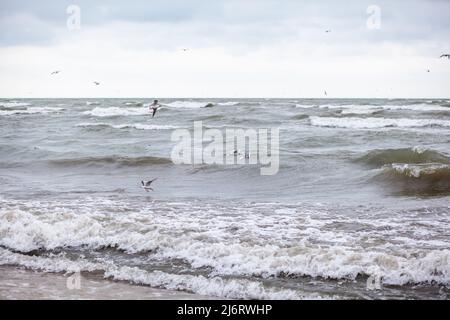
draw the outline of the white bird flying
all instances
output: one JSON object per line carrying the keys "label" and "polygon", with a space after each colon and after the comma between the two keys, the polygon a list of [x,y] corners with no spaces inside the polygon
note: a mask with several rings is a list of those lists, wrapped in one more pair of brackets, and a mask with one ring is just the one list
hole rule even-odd
{"label": "white bird flying", "polygon": [[151,184],[156,180],[158,179],[156,177],[155,179],[147,181],[141,181],[142,186],[141,187],[147,192],[149,192],[149,190],[155,191],[151,188]]}

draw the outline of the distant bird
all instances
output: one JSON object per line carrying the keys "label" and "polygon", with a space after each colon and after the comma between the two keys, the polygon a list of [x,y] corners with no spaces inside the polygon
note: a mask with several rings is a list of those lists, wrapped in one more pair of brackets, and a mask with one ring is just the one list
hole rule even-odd
{"label": "distant bird", "polygon": [[325,33],[330,33],[332,31],[330,30],[326,30]]}
{"label": "distant bird", "polygon": [[58,70],[51,72],[51,75],[54,75],[60,73],[60,71]]}
{"label": "distant bird", "polygon": [[95,81],[93,83],[98,86],[99,84],[100,86],[100,83]]}
{"label": "distant bird", "polygon": [[446,58],[450,59],[450,54],[443,54],[439,57],[442,58]]}
{"label": "distant bird", "polygon": [[430,71],[428,68],[427,70],[428,74]]}
{"label": "distant bird", "polygon": [[155,179],[147,181],[141,181],[142,187],[146,192],[149,192],[149,190],[155,191],[151,188],[151,184],[156,180],[158,179],[156,177]]}
{"label": "distant bird", "polygon": [[186,52],[187,50],[188,52],[188,48],[183,48],[182,51]]}
{"label": "distant bird", "polygon": [[324,93],[326,97],[327,95],[327,91],[325,89]]}

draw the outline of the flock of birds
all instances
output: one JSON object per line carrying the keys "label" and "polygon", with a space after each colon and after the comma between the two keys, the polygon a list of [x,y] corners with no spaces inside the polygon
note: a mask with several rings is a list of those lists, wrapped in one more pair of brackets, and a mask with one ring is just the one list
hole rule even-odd
{"label": "flock of birds", "polygon": [[[146,192],[153,191],[155,190],[151,187],[151,184],[158,178],[154,178],[156,179],[146,181],[142,180],[141,182],[141,186]],[[450,59],[450,54],[443,54],[439,57],[442,58],[446,58]],[[56,70],[56,71],[51,72],[51,75],[56,75],[60,73],[61,72],[60,70]],[[93,81],[93,84],[97,86],[101,83],[97,81]],[[185,52],[189,50],[190,49],[184,48],[180,49]],[[324,95],[327,96],[328,96],[327,92],[328,91],[324,90]],[[325,30],[325,33],[329,33],[332,31],[328,29],[329,30]],[[428,68],[427,70],[428,74],[430,71]],[[248,156],[246,153],[246,158],[248,158]]]}
{"label": "flock of birds", "polygon": [[[51,71],[50,75],[56,75],[62,72],[59,70],[57,70],[52,72]],[[100,85],[100,82],[96,81],[94,81],[93,84],[97,86]]]}

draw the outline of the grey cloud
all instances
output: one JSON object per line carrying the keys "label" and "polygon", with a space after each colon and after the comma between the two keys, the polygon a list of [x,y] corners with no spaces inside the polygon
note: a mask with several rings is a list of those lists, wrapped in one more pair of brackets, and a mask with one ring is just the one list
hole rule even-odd
{"label": "grey cloud", "polygon": [[[82,25],[86,27],[102,26],[117,22],[123,22],[137,24],[155,24],[162,28],[174,29],[186,35],[188,41],[202,45],[218,44],[243,45],[270,45],[275,42],[286,41],[326,41],[330,44],[345,44],[358,46],[365,43],[382,42],[406,42],[434,40],[440,42],[449,41],[450,27],[449,21],[450,1],[441,0],[381,1],[356,0],[343,2],[332,1],[264,0],[219,0],[215,1],[199,0],[146,1],[142,0],[126,1],[113,0],[109,1],[92,1],[87,0],[55,1],[48,0],[32,1],[21,0],[11,1],[0,0],[0,45],[21,44],[48,44],[57,38],[59,29],[64,29],[67,17],[66,9],[69,4],[80,5]],[[367,17],[366,8],[373,3],[379,5],[382,10],[382,28],[375,32],[369,32],[365,26]],[[331,37],[323,38],[322,32],[326,29],[333,29]]]}

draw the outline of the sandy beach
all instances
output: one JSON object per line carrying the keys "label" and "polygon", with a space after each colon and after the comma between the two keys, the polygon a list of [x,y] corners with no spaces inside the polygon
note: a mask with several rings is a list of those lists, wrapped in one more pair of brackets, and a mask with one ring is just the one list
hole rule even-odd
{"label": "sandy beach", "polygon": [[213,299],[213,298],[189,293],[171,290],[151,288],[146,286],[133,285],[122,282],[117,282],[104,279],[100,275],[88,274],[83,273],[80,278],[79,289],[75,282],[71,282],[70,275],[66,275],[58,273],[46,273],[11,267],[2,266],[0,269],[0,299],[5,300],[108,300],[122,299],[131,300],[184,300]]}

